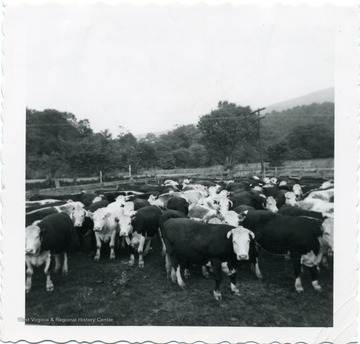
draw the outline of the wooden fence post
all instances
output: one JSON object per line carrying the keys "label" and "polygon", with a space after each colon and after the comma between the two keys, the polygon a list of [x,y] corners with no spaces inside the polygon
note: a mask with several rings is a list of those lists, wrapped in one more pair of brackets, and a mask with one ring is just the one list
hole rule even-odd
{"label": "wooden fence post", "polygon": [[100,171],[99,177],[100,187],[103,187],[103,178],[102,171]]}
{"label": "wooden fence post", "polygon": [[132,173],[131,165],[129,165],[129,180],[132,184],[133,180]]}

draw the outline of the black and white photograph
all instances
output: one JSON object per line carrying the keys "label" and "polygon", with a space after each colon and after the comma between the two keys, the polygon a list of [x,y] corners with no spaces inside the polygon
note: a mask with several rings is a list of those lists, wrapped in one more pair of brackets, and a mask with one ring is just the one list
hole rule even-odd
{"label": "black and white photograph", "polygon": [[[219,342],[271,341],[348,342],[355,340],[357,311],[356,238],[358,102],[352,71],[356,70],[357,7],[333,3],[311,6],[305,2],[295,5],[272,3],[237,4],[233,2],[166,3],[124,2],[45,2],[27,1],[4,7],[3,225],[2,268],[16,271],[15,283],[4,273],[3,291],[12,290],[13,299],[2,300],[6,311],[14,301],[21,306],[12,308],[4,339],[62,340],[192,341]],[[12,231],[17,232],[12,244],[16,253],[10,266],[7,242]],[[9,330],[18,326],[24,338]]]}

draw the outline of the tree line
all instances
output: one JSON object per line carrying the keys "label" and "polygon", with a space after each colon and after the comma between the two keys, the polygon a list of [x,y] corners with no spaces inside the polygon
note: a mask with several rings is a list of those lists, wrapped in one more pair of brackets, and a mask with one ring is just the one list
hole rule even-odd
{"label": "tree line", "polygon": [[[74,114],[50,109],[39,111],[26,109],[26,179],[35,178],[73,176],[94,176],[101,172],[111,175],[127,171],[130,164],[134,173],[149,169],[162,169],[206,167],[221,164],[230,169],[234,164],[256,162],[260,161],[258,127],[260,121],[264,160],[278,166],[285,160],[292,160],[334,157],[334,103],[328,103],[299,106],[280,112],[273,111],[260,120],[250,107],[245,107],[226,101],[219,101],[217,108],[200,117],[197,124],[182,125],[161,135],[150,133],[140,139],[125,130],[114,138],[109,130],[94,132],[88,119],[78,120]],[[118,124],[121,126],[121,117]]]}

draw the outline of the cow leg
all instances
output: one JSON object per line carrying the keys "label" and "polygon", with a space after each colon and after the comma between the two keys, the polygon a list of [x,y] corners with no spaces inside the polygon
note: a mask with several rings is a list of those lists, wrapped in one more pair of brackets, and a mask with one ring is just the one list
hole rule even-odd
{"label": "cow leg", "polygon": [[53,291],[54,287],[53,283],[51,279],[50,273],[50,269],[49,269],[51,261],[51,255],[50,252],[46,258],[44,272],[46,276],[46,289],[48,292]]}
{"label": "cow leg", "polygon": [[310,271],[311,275],[312,283],[313,286],[316,291],[321,291],[322,288],[321,287],[318,282],[317,277],[318,275],[317,266],[312,266],[314,267],[310,267]]}
{"label": "cow leg", "polygon": [[217,259],[214,259],[210,261],[212,266],[215,279],[215,288],[213,294],[214,292],[214,298],[218,301],[219,301],[223,298],[222,297],[220,290],[220,286],[222,278],[222,270],[221,261]]}
{"label": "cow leg", "polygon": [[168,254],[166,252],[165,257],[165,265],[167,277],[168,280],[170,278],[171,268],[171,262]]}
{"label": "cow leg", "polygon": [[176,276],[178,285],[182,288],[185,288],[186,286],[182,278],[181,273],[181,268],[179,264],[176,269]]}
{"label": "cow leg", "polygon": [[229,276],[230,282],[231,291],[236,295],[240,295],[240,292],[236,285],[236,270],[232,264],[230,263],[227,264],[228,268],[228,272],[227,275]]}
{"label": "cow leg", "polygon": [[209,278],[209,273],[207,269],[207,266],[205,265],[203,266],[202,267],[202,273],[205,278]]}
{"label": "cow leg", "polygon": [[139,267],[142,268],[144,267],[143,253],[144,251],[145,237],[142,235],[140,235],[138,251],[139,257]]}
{"label": "cow leg", "polygon": [[68,257],[66,252],[64,252],[63,255],[63,266],[62,271],[63,275],[67,275],[68,273]]}
{"label": "cow leg", "polygon": [[60,270],[61,266],[60,255],[58,254],[54,254],[55,262],[55,264],[54,273],[58,273]]}
{"label": "cow leg", "polygon": [[32,285],[32,276],[34,271],[33,268],[32,264],[30,262],[26,261],[26,293],[29,293],[31,289]]}
{"label": "cow leg", "polygon": [[171,279],[173,283],[176,283],[177,281],[176,271],[174,267],[172,265],[171,270]]}
{"label": "cow leg", "polygon": [[254,265],[255,267],[255,274],[258,279],[262,279],[263,277],[261,271],[259,267],[258,259],[256,256],[256,261]]}
{"label": "cow leg", "polygon": [[99,261],[100,259],[101,242],[101,240],[98,234],[95,231],[96,247],[96,253],[94,259],[95,261]]}
{"label": "cow leg", "polygon": [[125,239],[123,236],[121,239],[121,247],[120,245],[121,249],[125,249]]}
{"label": "cow leg", "polygon": [[185,264],[184,271],[184,278],[186,279],[190,279],[191,276],[190,271],[189,269],[190,265],[187,261]]}
{"label": "cow leg", "polygon": [[110,242],[109,246],[110,244],[110,260],[115,260],[115,249],[114,251],[116,236],[117,233],[115,229],[114,228],[111,234]]}
{"label": "cow leg", "polygon": [[172,266],[171,273],[171,278],[174,283],[176,283],[177,282],[180,287],[183,288],[186,286],[182,278],[181,273],[180,263],[176,254],[172,253],[170,256]]}
{"label": "cow leg", "polygon": [[166,248],[164,240],[162,236],[161,229],[159,228],[158,227],[158,231],[162,246],[161,256],[162,255],[163,257],[166,253]]}
{"label": "cow leg", "polygon": [[293,265],[295,277],[295,288],[298,293],[300,293],[304,291],[301,281],[301,253],[297,251],[292,251],[291,250],[290,255]]}
{"label": "cow leg", "polygon": [[144,252],[143,256],[144,255],[145,257],[148,253],[149,252],[152,239],[153,238],[146,238],[145,243],[146,241]]}
{"label": "cow leg", "polygon": [[133,247],[134,246],[129,245],[130,255],[129,261],[128,264],[129,266],[133,266],[135,261],[135,251]]}
{"label": "cow leg", "polygon": [[166,239],[165,239],[167,251],[166,249],[166,257],[169,271],[171,268],[171,279],[173,283],[176,283],[177,281],[176,270],[175,270],[179,265],[179,263],[177,255],[172,246],[170,242]]}

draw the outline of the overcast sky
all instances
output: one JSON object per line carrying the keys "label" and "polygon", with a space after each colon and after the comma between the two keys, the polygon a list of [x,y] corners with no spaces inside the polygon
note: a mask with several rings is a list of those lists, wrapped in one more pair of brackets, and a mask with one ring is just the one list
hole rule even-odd
{"label": "overcast sky", "polygon": [[92,6],[70,6],[48,5],[17,8],[18,25],[25,26],[27,34],[27,107],[38,110],[50,108],[73,113],[79,119],[87,118],[95,131],[109,129],[117,136],[120,125],[135,134],[173,129],[176,124],[196,123],[201,115],[208,113],[217,106],[218,100],[228,100],[244,106],[262,107],[303,95],[315,91],[334,86],[334,36],[332,8],[286,7],[275,6],[266,8],[245,6],[167,6],[160,7],[152,5],[132,6],[127,4],[115,6],[100,5]]}

